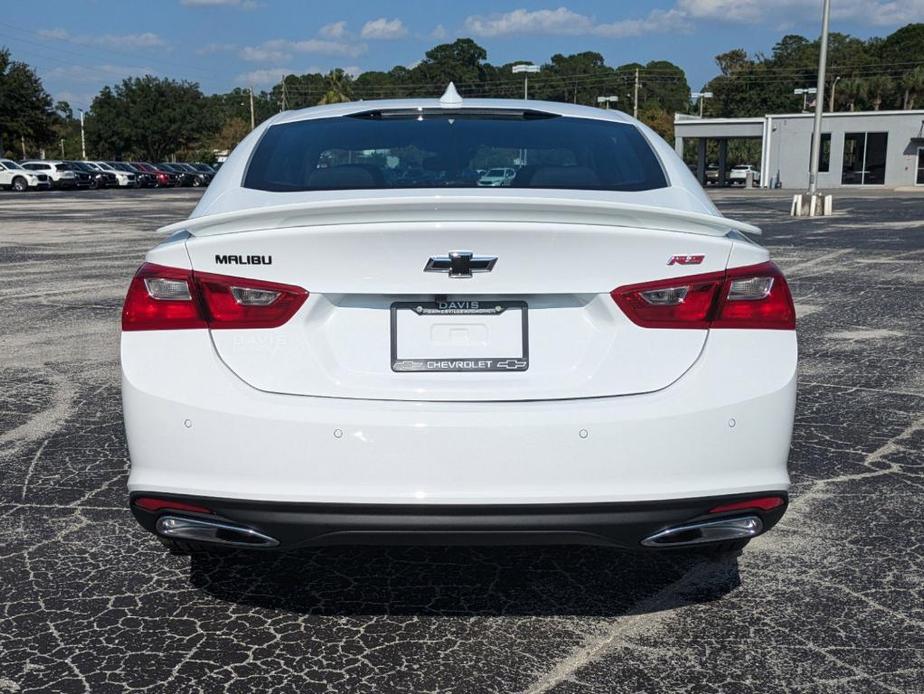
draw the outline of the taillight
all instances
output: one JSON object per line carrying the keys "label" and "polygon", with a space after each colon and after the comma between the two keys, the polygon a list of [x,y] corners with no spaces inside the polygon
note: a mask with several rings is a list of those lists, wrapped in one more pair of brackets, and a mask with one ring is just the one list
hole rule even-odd
{"label": "taillight", "polygon": [[206,273],[145,263],[135,274],[128,291],[122,313],[122,330],[127,331],[207,328],[213,329],[272,328],[281,326],[291,318],[308,297],[308,292],[300,287],[264,281]]}
{"label": "taillight", "polygon": [[785,501],[782,497],[776,496],[771,496],[767,497],[762,497],[741,501],[723,504],[710,509],[707,513],[720,513],[755,509],[764,511],[768,511],[783,505]]}
{"label": "taillight", "polygon": [[770,261],[757,265],[730,269],[725,271],[624,286],[611,291],[611,296],[631,321],[643,327],[652,328],[707,329],[712,328],[750,328],[791,330],[795,328],[795,312],[789,288],[779,268]]}

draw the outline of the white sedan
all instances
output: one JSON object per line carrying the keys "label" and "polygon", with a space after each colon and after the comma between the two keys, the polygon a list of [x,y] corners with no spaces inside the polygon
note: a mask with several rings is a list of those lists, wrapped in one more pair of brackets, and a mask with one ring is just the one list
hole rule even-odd
{"label": "white sedan", "polygon": [[[451,87],[442,99],[352,102],[281,113],[254,130],[231,154],[189,219],[169,225],[130,283],[123,311],[121,353],[124,413],[131,458],[130,507],[140,523],[178,552],[224,545],[262,549],[345,543],[589,543],[652,550],[690,546],[732,552],[780,520],[788,501],[787,463],[795,404],[797,352],[794,309],[787,283],[764,249],[748,238],[759,229],[721,216],[668,143],[622,112],[559,103],[460,99]],[[509,187],[482,188],[470,173],[516,156],[527,160]]]}

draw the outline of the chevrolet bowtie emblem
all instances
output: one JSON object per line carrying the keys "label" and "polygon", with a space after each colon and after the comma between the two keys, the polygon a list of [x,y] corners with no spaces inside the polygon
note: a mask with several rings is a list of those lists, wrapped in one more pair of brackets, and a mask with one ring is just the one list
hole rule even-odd
{"label": "chevrolet bowtie emblem", "polygon": [[445,256],[436,256],[430,257],[424,269],[427,272],[447,272],[450,278],[471,278],[473,273],[490,272],[497,261],[497,257],[481,256],[476,256],[470,251],[451,251]]}

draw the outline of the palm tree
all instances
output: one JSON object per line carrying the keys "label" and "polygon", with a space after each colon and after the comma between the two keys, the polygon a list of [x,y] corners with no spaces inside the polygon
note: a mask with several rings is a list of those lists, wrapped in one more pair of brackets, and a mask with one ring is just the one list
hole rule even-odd
{"label": "palm tree", "polygon": [[901,79],[901,85],[904,89],[903,109],[908,110],[913,109],[915,100],[924,90],[924,66],[918,66],[903,75]]}
{"label": "palm tree", "polygon": [[857,101],[865,100],[868,93],[868,87],[867,83],[864,79],[856,77],[851,77],[840,81],[839,95],[847,102],[849,112],[855,110]]}
{"label": "palm tree", "polygon": [[342,68],[336,68],[328,73],[324,78],[325,86],[325,93],[319,102],[321,104],[331,104],[351,101],[352,79]]}
{"label": "palm tree", "polygon": [[883,101],[894,89],[895,84],[893,79],[884,75],[878,75],[870,77],[867,81],[869,95],[874,110],[878,111]]}

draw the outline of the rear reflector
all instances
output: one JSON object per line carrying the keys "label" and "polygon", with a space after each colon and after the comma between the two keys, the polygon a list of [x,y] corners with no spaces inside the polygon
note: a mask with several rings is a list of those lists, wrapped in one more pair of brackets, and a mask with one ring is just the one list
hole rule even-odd
{"label": "rear reflector", "polygon": [[711,509],[708,513],[719,513],[743,510],[758,510],[769,511],[782,505],[786,502],[782,497],[776,496],[768,496],[720,505]]}
{"label": "rear reflector", "polygon": [[210,509],[193,504],[167,499],[160,499],[149,497],[138,497],[132,502],[138,507],[147,511],[154,512],[164,510],[169,510],[202,513],[212,513]]}
{"label": "rear reflector", "polygon": [[207,273],[146,263],[136,272],[128,291],[122,313],[122,330],[127,331],[205,328],[216,329],[269,328],[279,327],[288,321],[308,298],[309,293],[300,287],[264,281]]}
{"label": "rear reflector", "polygon": [[652,328],[707,329],[712,328],[747,328],[791,330],[795,328],[795,312],[789,288],[779,268],[771,262],[731,269],[725,271],[656,281],[619,287],[610,293],[613,299],[631,321],[643,327]]}

